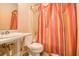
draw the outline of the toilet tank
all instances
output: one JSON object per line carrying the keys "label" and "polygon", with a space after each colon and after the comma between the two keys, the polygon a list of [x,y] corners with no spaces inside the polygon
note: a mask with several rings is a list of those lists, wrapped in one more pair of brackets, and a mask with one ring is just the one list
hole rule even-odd
{"label": "toilet tank", "polygon": [[32,44],[33,40],[32,34],[30,34],[25,37],[25,42],[24,46],[30,46],[28,45]]}

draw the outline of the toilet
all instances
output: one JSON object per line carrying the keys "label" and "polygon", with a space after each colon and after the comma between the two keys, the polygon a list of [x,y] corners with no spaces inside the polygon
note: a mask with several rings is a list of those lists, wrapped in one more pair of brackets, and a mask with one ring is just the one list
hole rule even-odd
{"label": "toilet", "polygon": [[32,55],[33,56],[40,56],[40,53],[43,52],[43,45],[39,43],[33,42],[32,35],[28,35],[25,39],[25,46],[27,46],[29,48],[30,52]]}

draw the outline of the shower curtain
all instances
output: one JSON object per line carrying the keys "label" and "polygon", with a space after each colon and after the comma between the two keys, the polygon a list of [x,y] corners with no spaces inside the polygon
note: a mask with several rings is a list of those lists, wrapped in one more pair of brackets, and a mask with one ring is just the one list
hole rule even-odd
{"label": "shower curtain", "polygon": [[44,51],[49,52],[47,53],[51,53],[58,54],[64,56],[75,56],[76,54],[76,50],[77,42],[76,44],[77,38],[77,30],[76,25],[77,27],[76,23],[77,19],[76,21],[76,8],[75,6],[77,5],[73,4],[68,3],[70,4],[68,4],[64,3],[66,4],[58,3],[60,4],[50,3],[46,6],[45,6],[42,4],[41,3],[38,9],[39,14],[38,19],[38,29],[37,38],[37,42],[41,43],[41,45],[42,43],[44,47]]}
{"label": "shower curtain", "polygon": [[14,10],[12,13],[10,26],[10,29],[13,30],[17,29],[17,10]]}

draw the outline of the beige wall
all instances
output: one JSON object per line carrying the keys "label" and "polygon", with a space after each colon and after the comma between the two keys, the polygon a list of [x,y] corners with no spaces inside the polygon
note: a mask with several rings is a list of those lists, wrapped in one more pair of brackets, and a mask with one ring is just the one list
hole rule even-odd
{"label": "beige wall", "polygon": [[[18,4],[18,30],[21,32],[31,32],[34,36],[37,30],[37,19],[36,14],[33,14],[33,10],[31,10],[31,5],[33,4],[26,4],[22,3],[24,4],[20,3],[22,4]],[[34,10],[34,12],[35,12],[35,11]]]}
{"label": "beige wall", "polygon": [[23,4],[25,3],[21,4],[18,4],[18,30],[22,32],[29,32],[30,31],[29,28],[29,23],[28,23],[30,19],[29,18],[29,12],[27,4]]}
{"label": "beige wall", "polygon": [[1,4],[0,2],[0,29],[10,29],[10,24],[11,16],[11,12],[16,9],[17,9],[17,4],[4,3]]}

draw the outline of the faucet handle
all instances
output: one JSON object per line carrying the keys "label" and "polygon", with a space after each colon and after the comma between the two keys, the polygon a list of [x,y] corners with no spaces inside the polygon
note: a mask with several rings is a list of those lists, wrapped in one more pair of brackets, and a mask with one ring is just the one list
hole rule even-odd
{"label": "faucet handle", "polygon": [[5,34],[9,34],[10,32],[9,31],[5,31]]}

